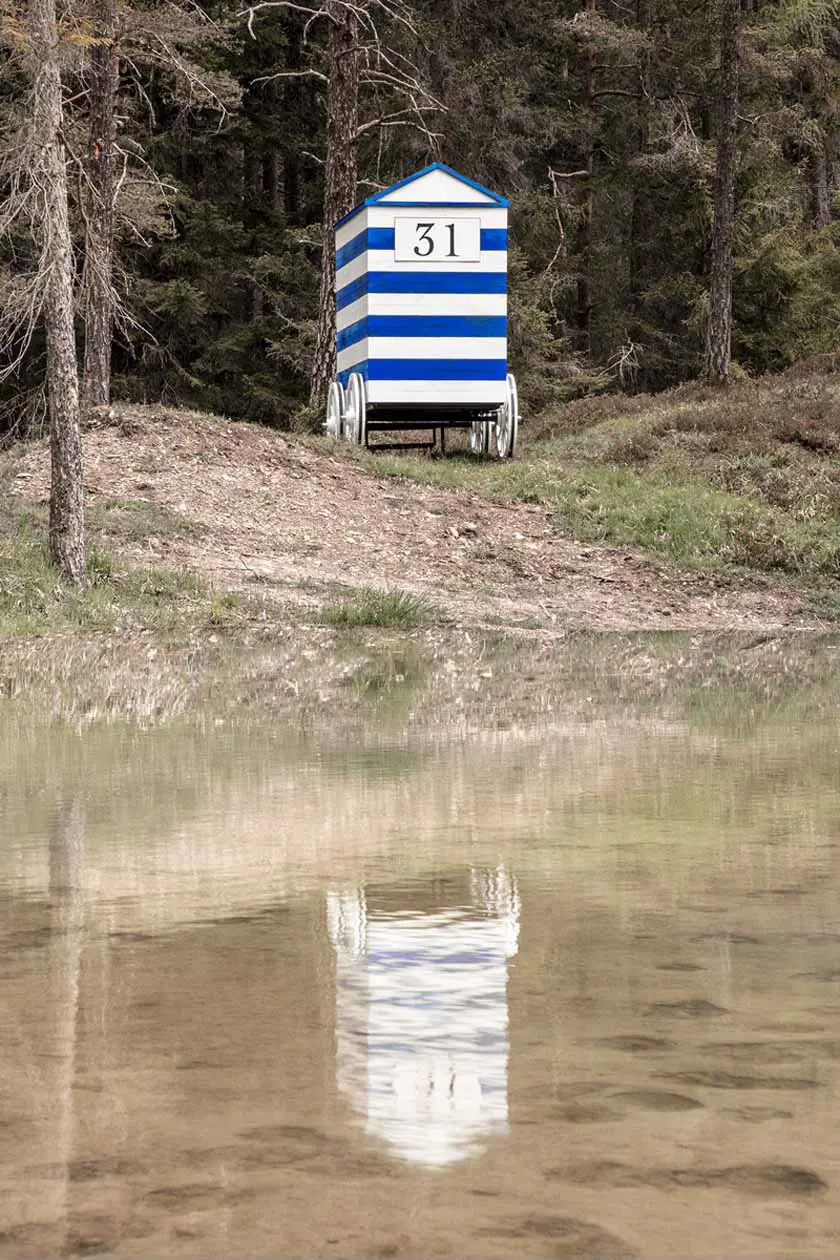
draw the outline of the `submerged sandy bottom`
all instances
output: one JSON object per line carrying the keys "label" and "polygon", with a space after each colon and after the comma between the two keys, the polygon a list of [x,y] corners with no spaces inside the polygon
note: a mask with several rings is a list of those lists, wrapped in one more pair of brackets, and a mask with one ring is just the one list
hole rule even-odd
{"label": "submerged sandy bottom", "polygon": [[823,1257],[840,1251],[840,928],[838,735],[835,722],[764,717],[740,726],[710,705],[694,723],[656,715],[477,731],[381,729],[360,746],[332,734],[209,729],[18,729],[0,808],[0,1256],[326,1256]]}

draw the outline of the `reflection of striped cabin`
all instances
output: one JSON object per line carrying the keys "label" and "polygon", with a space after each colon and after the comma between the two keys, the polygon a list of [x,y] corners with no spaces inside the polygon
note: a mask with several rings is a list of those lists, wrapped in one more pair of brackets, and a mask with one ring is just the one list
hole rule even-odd
{"label": "reflection of striped cabin", "polygon": [[514,879],[503,869],[469,872],[469,885],[459,905],[420,909],[418,903],[433,906],[442,899],[444,880],[396,886],[396,897],[358,889],[328,895],[328,929],[336,952],[336,1069],[338,1086],[364,1120],[367,1133],[385,1140],[403,1159],[427,1165],[448,1165],[479,1151],[488,1138],[508,1132],[508,1032],[507,963],[517,951],[520,900]]}
{"label": "reflection of striped cabin", "polygon": [[365,377],[370,404],[426,403],[492,407],[504,403],[507,359],[507,201],[438,163],[366,200],[336,225],[338,379],[346,387],[352,370]]}

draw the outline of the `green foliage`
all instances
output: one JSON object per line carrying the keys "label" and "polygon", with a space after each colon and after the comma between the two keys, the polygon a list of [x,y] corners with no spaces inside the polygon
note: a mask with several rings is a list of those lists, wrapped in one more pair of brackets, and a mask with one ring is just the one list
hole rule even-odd
{"label": "green foliage", "polygon": [[[163,629],[202,624],[210,607],[210,598],[202,582],[191,573],[157,568],[117,569],[108,553],[95,542],[88,548],[86,580],[80,587],[64,585],[59,579],[44,546],[45,520],[10,506],[0,513],[0,635],[43,634],[65,628],[128,630],[140,627]],[[100,531],[94,525],[91,532],[95,539]]]}
{"label": "green foliage", "polygon": [[[613,389],[658,390],[695,377],[702,368],[712,213],[717,105],[717,6],[650,0],[640,7],[598,0],[590,11],[578,0],[412,0],[412,28],[376,15],[381,36],[445,108],[417,128],[379,83],[362,91],[359,196],[438,158],[511,197],[509,348],[528,417],[577,396]],[[145,2],[126,9],[126,38],[134,41],[121,78],[120,127],[131,169],[122,187],[119,285],[138,326],[125,324],[115,346],[115,392],[135,400],[161,399],[273,425],[311,427],[306,411],[319,290],[325,134],[325,52],[328,23],[288,8],[259,10],[252,36],[224,5],[211,4],[211,23],[197,23],[188,7]],[[840,323],[838,228],[840,173],[840,7],[837,0],[780,0],[750,8],[744,29],[736,234],[734,355],[747,373],[783,369],[796,359],[837,349]],[[68,63],[68,135],[87,133],[78,49]],[[11,293],[31,259],[31,243],[17,238],[0,261],[0,287]],[[7,119],[24,99],[19,71],[9,63],[0,112]],[[42,374],[44,342],[38,329],[15,392]],[[177,51],[180,67],[149,58],[150,31]],[[24,404],[0,395],[0,431],[13,427]],[[366,126],[385,115],[388,127]]]}
{"label": "green foliage", "polygon": [[408,630],[418,628],[428,620],[431,614],[431,607],[425,599],[405,592],[369,589],[358,592],[350,599],[322,607],[318,619],[324,624],[343,629],[374,627]]}

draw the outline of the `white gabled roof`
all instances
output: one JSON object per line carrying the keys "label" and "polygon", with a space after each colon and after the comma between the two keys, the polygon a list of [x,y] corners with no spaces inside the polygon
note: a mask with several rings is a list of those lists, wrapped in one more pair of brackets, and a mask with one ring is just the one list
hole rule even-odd
{"label": "white gabled roof", "polygon": [[440,163],[436,163],[412,175],[369,199],[368,204],[400,204],[407,203],[499,205],[506,206],[507,201],[480,185]]}
{"label": "white gabled roof", "polygon": [[367,199],[339,221],[338,227],[366,207],[378,205],[412,206],[461,205],[508,207],[509,201],[441,163],[435,163],[409,176]]}

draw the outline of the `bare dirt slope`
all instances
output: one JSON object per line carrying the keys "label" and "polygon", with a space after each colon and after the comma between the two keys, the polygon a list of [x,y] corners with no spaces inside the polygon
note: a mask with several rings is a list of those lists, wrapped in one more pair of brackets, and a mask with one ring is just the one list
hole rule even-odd
{"label": "bare dirt slope", "polygon": [[[490,503],[464,491],[436,489],[368,474],[340,454],[249,425],[157,408],[123,408],[84,435],[88,505],[105,520],[119,520],[119,503],[133,511],[134,529],[115,528],[107,544],[124,560],[161,566],[184,566],[205,576],[219,589],[248,591],[289,603],[321,604],[330,588],[378,587],[417,592],[460,621],[551,629],[737,629],[806,628],[818,624],[797,592],[683,572],[628,549],[580,544],[556,534],[550,513],[539,505]],[[22,449],[16,460],[13,494],[41,502],[48,492],[48,448],[39,442]]]}

